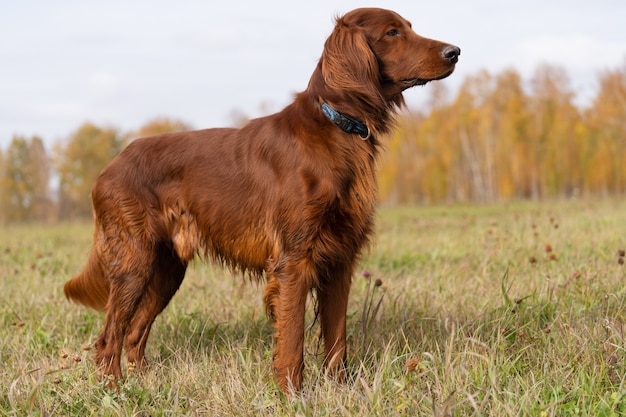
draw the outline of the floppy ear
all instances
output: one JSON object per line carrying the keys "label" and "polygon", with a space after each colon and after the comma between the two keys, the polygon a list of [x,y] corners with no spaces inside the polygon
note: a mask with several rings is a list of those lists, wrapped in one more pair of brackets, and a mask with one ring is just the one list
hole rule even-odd
{"label": "floppy ear", "polygon": [[357,26],[349,26],[342,19],[338,19],[335,29],[326,41],[322,57],[322,74],[327,85],[333,89],[342,90],[358,91],[372,97],[380,96],[381,86],[379,66],[376,57],[371,49],[361,28]]}

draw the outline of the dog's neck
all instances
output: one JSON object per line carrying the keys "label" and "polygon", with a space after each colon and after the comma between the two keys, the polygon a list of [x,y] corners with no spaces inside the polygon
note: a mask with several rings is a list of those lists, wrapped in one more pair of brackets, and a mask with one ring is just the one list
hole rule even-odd
{"label": "dog's neck", "polygon": [[358,134],[361,139],[366,140],[370,138],[371,133],[366,124],[352,117],[342,113],[336,110],[322,99],[319,104],[323,114],[342,130],[347,133],[353,133]]}
{"label": "dog's neck", "polygon": [[[306,90],[302,92],[303,97],[307,97],[306,101],[311,100],[317,109],[328,119],[333,120],[321,107],[322,101],[329,103],[333,110],[344,117],[348,117],[352,123],[357,122],[363,125],[369,133],[369,139],[389,132],[393,125],[393,120],[398,108],[403,105],[402,93],[397,93],[391,97],[387,97],[384,103],[380,102],[354,92],[337,91],[328,87],[321,72],[321,63],[318,66],[312,75]],[[353,132],[362,136],[367,136],[367,133]],[[340,127],[337,123],[332,121]]]}

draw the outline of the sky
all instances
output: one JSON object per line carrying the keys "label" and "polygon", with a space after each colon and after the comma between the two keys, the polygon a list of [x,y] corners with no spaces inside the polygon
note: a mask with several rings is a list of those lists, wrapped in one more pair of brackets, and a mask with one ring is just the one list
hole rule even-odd
{"label": "sky", "polygon": [[[528,81],[539,64],[561,65],[567,72],[578,102],[583,104],[592,99],[600,72],[626,67],[626,0],[461,0],[427,1],[423,0],[385,1],[319,0],[312,2],[289,0],[200,1],[196,0],[55,0],[3,0],[0,4],[0,148],[5,149],[14,135],[41,137],[48,146],[68,138],[83,122],[115,127],[123,131],[135,130],[155,117],[164,116],[182,120],[197,129],[232,125],[237,114],[253,117],[279,110],[291,101],[295,93],[304,90],[322,52],[323,43],[334,27],[334,17],[358,7],[381,7],[394,10],[412,22],[414,30],[421,35],[457,45],[462,51],[456,72],[444,82],[453,93],[465,78],[485,69],[494,74],[513,67]],[[419,109],[428,93],[427,85],[406,91],[405,97],[410,108]]]}

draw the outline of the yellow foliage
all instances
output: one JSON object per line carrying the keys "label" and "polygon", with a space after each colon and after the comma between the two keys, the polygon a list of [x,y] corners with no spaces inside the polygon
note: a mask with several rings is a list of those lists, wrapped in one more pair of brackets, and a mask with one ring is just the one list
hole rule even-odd
{"label": "yellow foliage", "polygon": [[519,75],[515,70],[507,70],[494,77],[485,70],[464,80],[455,99],[444,103],[436,89],[430,102],[434,104],[425,115],[414,116],[404,115],[389,142],[389,150],[381,166],[381,200],[390,203],[411,203],[465,201],[484,201],[527,198],[563,197],[625,193],[626,186],[626,66],[621,70],[606,72],[601,75],[599,94],[588,109],[580,110],[574,103],[575,94],[570,88],[566,71],[559,67],[544,65],[539,67],[530,83],[531,89],[527,92]]}

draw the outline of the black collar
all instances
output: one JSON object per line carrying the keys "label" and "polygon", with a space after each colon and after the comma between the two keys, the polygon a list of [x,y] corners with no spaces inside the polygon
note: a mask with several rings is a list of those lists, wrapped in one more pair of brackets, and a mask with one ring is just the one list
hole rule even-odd
{"label": "black collar", "polygon": [[321,110],[325,116],[346,133],[357,133],[361,139],[366,140],[370,138],[371,133],[367,126],[362,122],[354,118],[341,113],[336,110],[324,101],[321,101]]}

